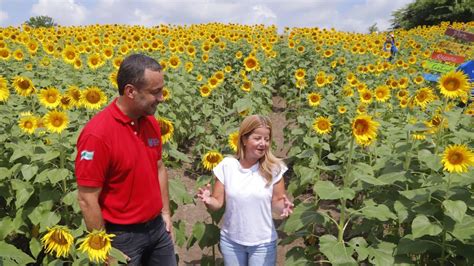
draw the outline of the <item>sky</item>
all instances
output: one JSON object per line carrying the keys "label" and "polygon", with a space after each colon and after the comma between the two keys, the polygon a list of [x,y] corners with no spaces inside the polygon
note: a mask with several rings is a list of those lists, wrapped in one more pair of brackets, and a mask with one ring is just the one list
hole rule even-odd
{"label": "sky", "polygon": [[0,27],[18,26],[33,16],[45,15],[53,18],[56,23],[64,26],[98,24],[121,24],[151,26],[162,24],[184,25],[214,22],[246,24],[251,25],[255,24],[276,25],[281,32],[284,27],[305,27],[334,28],[340,31],[344,31],[365,33],[372,24],[376,23],[379,30],[384,31],[390,29],[390,22],[392,12],[405,6],[415,0],[272,0],[156,0],[13,0],[0,0]]}

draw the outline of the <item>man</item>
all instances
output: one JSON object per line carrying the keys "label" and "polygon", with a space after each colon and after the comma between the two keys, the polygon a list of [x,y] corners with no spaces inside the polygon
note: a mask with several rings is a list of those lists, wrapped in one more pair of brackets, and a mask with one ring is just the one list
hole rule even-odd
{"label": "man", "polygon": [[398,49],[397,49],[393,33],[392,33],[388,35],[387,36],[386,41],[385,41],[383,49],[385,51],[387,51],[387,45],[390,44],[390,56],[388,60],[388,61],[392,61],[393,60],[395,56],[398,51]]}
{"label": "man", "polygon": [[153,59],[145,55],[135,54],[124,59],[119,69],[117,77],[119,96],[107,107],[88,122],[82,131],[77,141],[76,173],[78,188],[78,199],[88,231],[106,229],[107,233],[115,234],[111,245],[121,251],[129,258],[128,265],[176,265],[173,241],[171,237],[172,224],[170,216],[167,172],[162,161],[162,148],[160,127],[154,116],[157,105],[163,100],[164,75],[160,65]]}

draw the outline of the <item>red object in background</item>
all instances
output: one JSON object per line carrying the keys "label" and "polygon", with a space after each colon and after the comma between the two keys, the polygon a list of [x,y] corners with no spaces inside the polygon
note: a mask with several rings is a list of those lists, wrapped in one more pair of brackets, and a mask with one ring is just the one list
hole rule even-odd
{"label": "red object in background", "polygon": [[449,62],[457,64],[459,64],[463,63],[465,58],[462,56],[447,54],[443,53],[433,52],[431,56],[431,58],[439,61],[445,62]]}
{"label": "red object in background", "polygon": [[474,34],[473,34],[469,32],[462,31],[453,29],[448,27],[445,32],[445,35],[451,36],[455,38],[462,39],[466,41],[470,42],[474,41]]}

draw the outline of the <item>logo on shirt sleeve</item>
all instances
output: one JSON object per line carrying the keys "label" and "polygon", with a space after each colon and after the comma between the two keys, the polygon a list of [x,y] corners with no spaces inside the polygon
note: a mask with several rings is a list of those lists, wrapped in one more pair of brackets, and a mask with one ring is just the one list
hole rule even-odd
{"label": "logo on shirt sleeve", "polygon": [[148,138],[148,146],[151,147],[155,147],[159,145],[159,139],[157,138]]}
{"label": "logo on shirt sleeve", "polygon": [[81,152],[81,159],[79,160],[92,160],[94,155],[94,151],[89,151],[85,150]]}

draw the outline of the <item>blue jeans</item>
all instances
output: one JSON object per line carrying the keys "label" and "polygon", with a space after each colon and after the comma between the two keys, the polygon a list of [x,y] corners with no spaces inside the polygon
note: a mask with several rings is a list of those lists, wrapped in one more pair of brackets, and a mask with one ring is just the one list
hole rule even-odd
{"label": "blue jeans", "polygon": [[112,240],[112,246],[118,249],[130,258],[127,265],[163,265],[176,266],[177,263],[175,255],[174,246],[170,233],[166,232],[165,224],[160,214],[159,216],[150,221],[142,224],[126,225],[106,224],[106,232],[117,235]]}
{"label": "blue jeans", "polygon": [[276,265],[276,261],[277,249],[276,240],[271,242],[261,244],[253,246],[247,246],[236,243],[221,234],[220,243],[220,250],[223,256],[225,266],[272,266]]}

